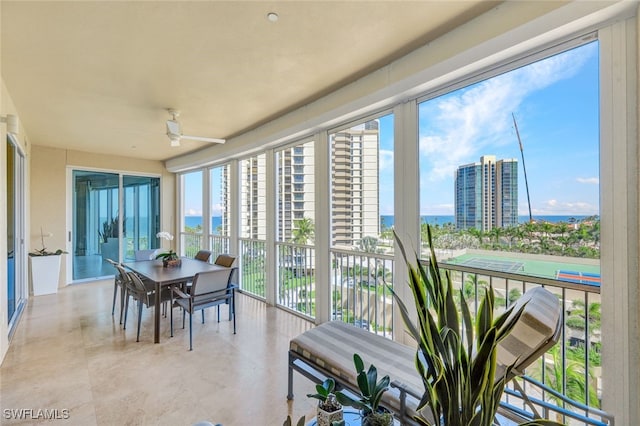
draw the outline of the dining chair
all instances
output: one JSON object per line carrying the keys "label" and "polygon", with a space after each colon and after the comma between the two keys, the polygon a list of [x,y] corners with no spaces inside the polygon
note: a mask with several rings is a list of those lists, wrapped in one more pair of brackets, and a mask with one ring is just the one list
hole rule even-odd
{"label": "dining chair", "polygon": [[206,262],[208,262],[211,256],[211,251],[205,250],[199,250],[194,257],[194,259]]}
{"label": "dining chair", "polygon": [[118,289],[120,290],[120,318],[119,323],[122,324],[123,316],[123,309],[125,302],[125,295],[126,291],[125,284],[126,277],[124,281],[122,275],[117,268],[118,263],[111,259],[104,259],[116,269],[116,273],[114,277],[114,288],[113,295],[112,312],[112,316],[114,315],[115,311],[116,300]]}
{"label": "dining chair", "polygon": [[147,260],[154,260],[159,250],[157,249],[144,249],[142,250],[137,250],[134,252],[134,256],[136,261]]}
{"label": "dining chair", "polygon": [[228,267],[232,267],[236,259],[236,257],[228,254],[221,254],[216,257],[216,259],[213,263],[220,266]]}
{"label": "dining chair", "polygon": [[[236,267],[227,269],[215,270],[196,274],[192,283],[190,294],[185,293],[178,284],[171,286],[171,306],[177,305],[183,308],[183,329],[185,326],[185,319],[186,313],[189,313],[189,334],[190,346],[189,350],[193,350],[193,334],[192,319],[194,312],[203,310],[210,307],[217,306],[219,311],[219,305],[228,302],[230,303],[230,311],[232,312],[234,332],[236,335],[235,300],[235,286],[230,285],[230,279]],[[173,337],[173,309],[171,311],[171,337]],[[202,321],[204,324],[204,315]]]}
{"label": "dining chair", "polygon": [[153,283],[143,281],[135,272],[125,272],[128,278],[127,285],[127,296],[125,302],[125,312],[123,329],[126,329],[126,325],[129,302],[129,298],[133,298],[137,303],[138,312],[137,331],[137,336],[136,341],[139,342],[141,321],[143,305],[148,308],[155,305],[155,297],[161,297],[161,301],[166,302],[172,298],[168,292],[162,292],[158,296],[155,291],[155,286]]}
{"label": "dining chair", "polygon": [[[235,256],[228,254],[221,254],[216,257],[216,259],[213,264],[225,267],[231,267],[234,265],[236,258]],[[236,282],[237,268],[235,268],[231,275],[229,279],[229,285],[235,284]],[[232,309],[230,307],[229,312],[229,320],[231,320],[232,313]],[[219,306],[218,308],[217,314],[218,316],[218,322],[219,320]],[[228,300],[226,303],[229,304]],[[203,315],[204,317],[204,310]]]}
{"label": "dining chair", "polygon": [[[207,250],[199,250],[194,257],[195,260],[203,261],[204,262],[208,262],[211,256],[212,252]],[[191,291],[192,280],[182,284],[183,289],[188,293]],[[203,314],[203,321],[204,319],[204,312]]]}

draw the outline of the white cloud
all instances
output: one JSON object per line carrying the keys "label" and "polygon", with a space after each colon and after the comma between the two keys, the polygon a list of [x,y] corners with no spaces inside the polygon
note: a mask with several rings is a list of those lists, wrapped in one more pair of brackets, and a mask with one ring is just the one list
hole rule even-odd
{"label": "white cloud", "polygon": [[191,208],[189,209],[187,209],[186,212],[185,216],[202,216],[202,210],[199,210]]}
{"label": "white cloud", "polygon": [[390,150],[386,150],[380,149],[379,152],[379,169],[381,172],[386,170],[387,171],[393,171],[394,152]]}
{"label": "white cloud", "polygon": [[587,184],[591,184],[598,185],[599,183],[599,179],[598,177],[594,177],[586,178],[580,177],[575,180],[579,183]]}
{"label": "white cloud", "polygon": [[586,60],[585,52],[579,49],[555,56],[478,83],[474,85],[426,102],[420,108],[420,139],[421,167],[427,174],[427,180],[433,182],[452,178],[458,166],[479,160],[480,156],[486,154],[491,155],[493,147],[517,143],[511,114],[517,111],[524,99],[534,92],[575,74]]}
{"label": "white cloud", "polygon": [[[532,209],[533,216],[546,215],[588,215],[599,214],[598,206],[592,204],[587,202],[577,201],[560,201],[555,199],[551,199],[544,202],[538,207]],[[519,215],[528,215],[528,211],[523,211],[520,209]]]}
{"label": "white cloud", "polygon": [[211,215],[214,216],[221,216],[223,211],[223,205],[219,203],[215,204],[214,203],[211,207]]}

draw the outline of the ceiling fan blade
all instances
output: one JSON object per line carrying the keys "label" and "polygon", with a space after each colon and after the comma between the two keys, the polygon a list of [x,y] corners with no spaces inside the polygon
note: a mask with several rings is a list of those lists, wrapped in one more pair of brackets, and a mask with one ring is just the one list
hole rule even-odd
{"label": "ceiling fan blade", "polygon": [[182,135],[183,140],[184,139],[188,139],[192,140],[208,142],[222,144],[226,142],[226,140],[224,139],[216,138],[212,138],[196,136]]}

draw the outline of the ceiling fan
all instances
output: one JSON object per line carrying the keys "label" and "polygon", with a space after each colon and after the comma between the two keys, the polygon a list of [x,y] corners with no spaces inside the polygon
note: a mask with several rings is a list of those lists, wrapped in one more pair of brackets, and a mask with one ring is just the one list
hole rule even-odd
{"label": "ceiling fan", "polygon": [[194,136],[184,135],[182,134],[181,125],[178,120],[178,118],[180,115],[180,111],[171,108],[167,111],[172,115],[172,119],[166,121],[166,133],[169,138],[171,142],[171,147],[176,147],[180,146],[180,139],[186,139],[200,141],[223,144],[226,140],[225,139]]}

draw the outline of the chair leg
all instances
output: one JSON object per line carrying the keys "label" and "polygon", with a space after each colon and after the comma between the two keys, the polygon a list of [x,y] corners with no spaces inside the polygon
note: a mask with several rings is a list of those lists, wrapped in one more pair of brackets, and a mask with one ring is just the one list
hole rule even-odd
{"label": "chair leg", "polygon": [[219,305],[215,308],[217,308],[217,321],[219,324],[220,320],[220,305]]}
{"label": "chair leg", "polygon": [[202,309],[201,312],[202,320],[202,324],[204,324],[205,320],[204,313],[204,309]]}
{"label": "chair leg", "polygon": [[236,334],[236,324],[235,305],[235,290],[232,295],[232,302],[231,306],[233,310],[233,320],[234,334]]}
{"label": "chair leg", "polygon": [[124,311],[123,330],[126,330],[126,325],[127,317],[129,302],[129,296],[128,293],[125,302]]}
{"label": "chair leg", "polygon": [[120,324],[122,324],[123,320],[123,311],[125,303],[125,297],[128,297],[128,293],[125,287],[123,285],[120,289]]}
{"label": "chair leg", "polygon": [[192,313],[190,313],[189,318],[190,318],[189,325],[189,333],[190,345],[190,349],[188,350],[192,351],[193,347],[192,346]]}
{"label": "chair leg", "polygon": [[173,334],[173,303],[170,304],[172,304],[172,308],[170,310],[170,337],[174,337]]}
{"label": "chair leg", "polygon": [[118,285],[116,281],[114,279],[114,290],[113,295],[112,312],[112,316],[114,315],[115,311],[115,305],[117,293]]}
{"label": "chair leg", "polygon": [[185,326],[185,319],[186,311],[187,310],[183,309],[183,323],[182,327],[184,330]]}
{"label": "chair leg", "polygon": [[138,319],[137,336],[137,340],[135,341],[139,342],[140,332],[141,320],[142,314],[143,304],[142,300],[139,300],[138,303]]}

